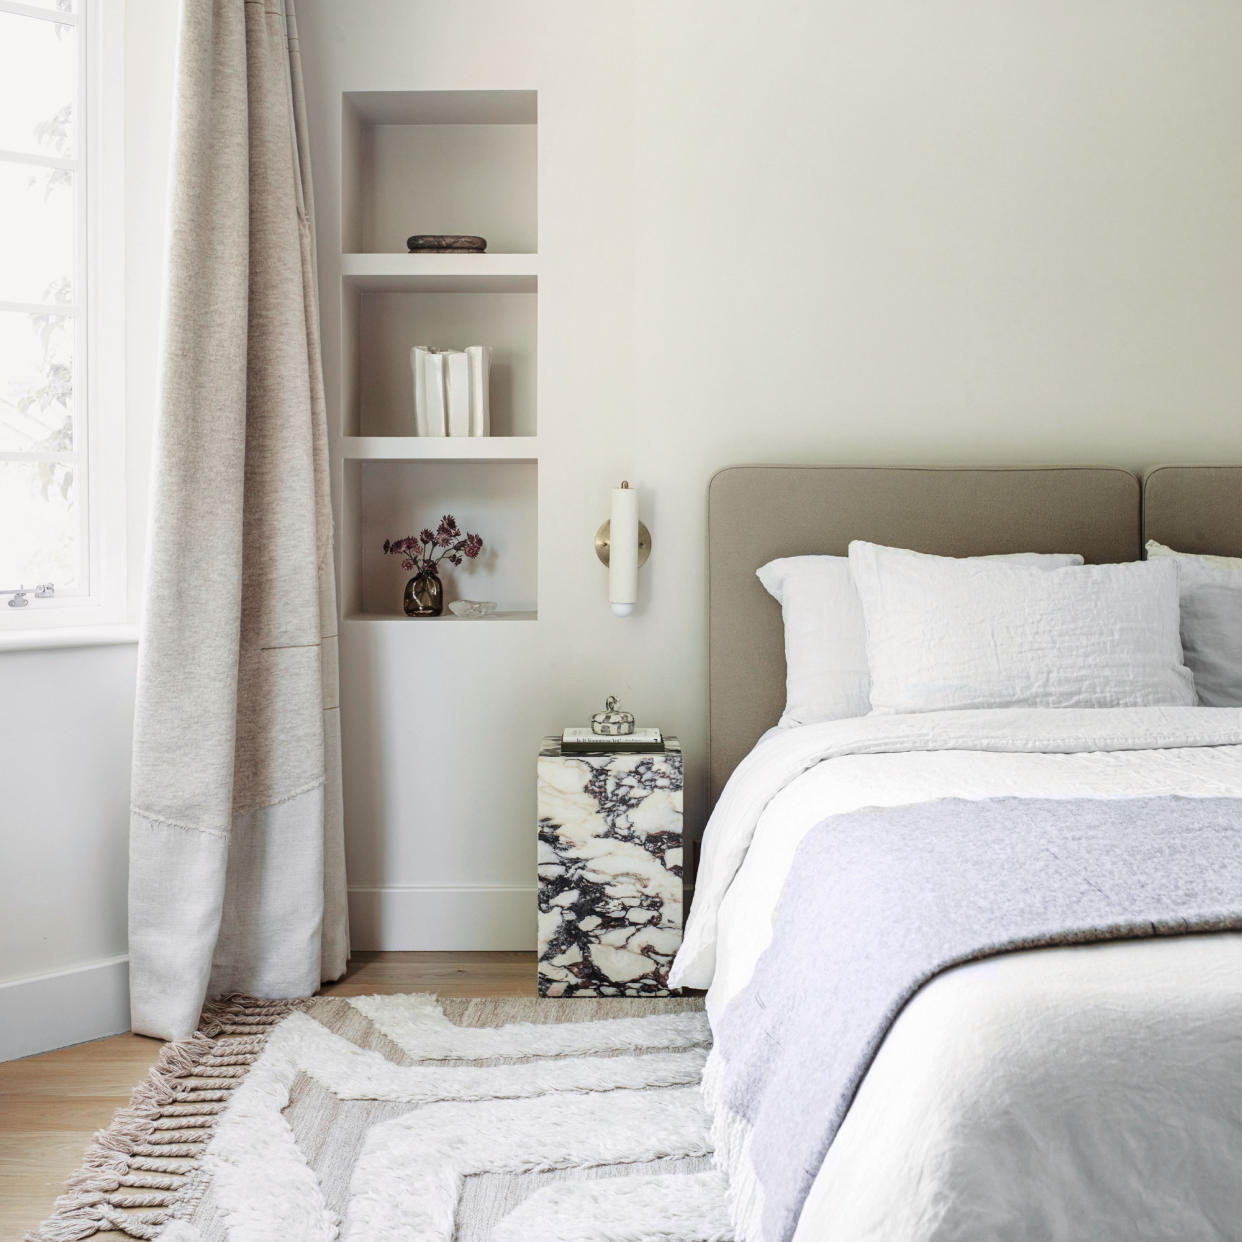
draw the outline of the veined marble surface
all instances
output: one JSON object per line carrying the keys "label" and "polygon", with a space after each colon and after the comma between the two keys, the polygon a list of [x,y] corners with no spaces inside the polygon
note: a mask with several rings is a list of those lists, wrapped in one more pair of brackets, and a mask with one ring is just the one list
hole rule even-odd
{"label": "veined marble surface", "polygon": [[668,995],[667,974],[682,939],[682,754],[676,738],[667,738],[664,753],[561,754],[559,737],[546,738],[538,758],[539,992],[547,996]]}

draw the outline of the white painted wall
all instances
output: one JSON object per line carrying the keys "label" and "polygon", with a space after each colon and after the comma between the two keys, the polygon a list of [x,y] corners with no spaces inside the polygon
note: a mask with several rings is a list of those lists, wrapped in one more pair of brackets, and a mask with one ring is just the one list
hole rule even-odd
{"label": "white painted wall", "polygon": [[0,750],[4,765],[2,863],[0,871],[4,917],[0,922],[0,981],[47,973],[126,952],[125,892],[128,819],[128,773],[136,648],[128,645],[0,653],[4,708],[0,715]]}
{"label": "white painted wall", "polygon": [[[982,3],[977,0],[789,0],[776,7],[743,0],[639,0],[623,5],[487,0],[300,0],[314,133],[321,255],[339,247],[339,176],[334,137],[343,89],[539,89],[539,620],[531,625],[454,630],[451,645],[409,626],[347,625],[342,645],[347,824],[359,943],[427,945],[429,909],[442,945],[533,934],[512,894],[534,880],[533,754],[540,734],[579,722],[613,691],[645,721],[680,733],[687,752],[687,823],[702,822],[705,731],[704,489],[715,469],[740,462],[1066,463],[1242,460],[1241,253],[1234,206],[1242,195],[1242,78],[1234,71],[1242,11],[1232,0]],[[590,541],[620,477],[640,484],[655,546],[634,617],[613,619]],[[339,307],[325,289],[324,328],[330,394],[340,365]]]}
{"label": "white painted wall", "polygon": [[[130,753],[136,649],[132,644],[0,653],[0,1059],[126,1028],[125,973],[115,960],[126,953],[126,883]],[[127,444],[131,576],[140,577],[151,420],[154,401],[177,6],[164,0],[127,0],[125,7],[125,275]]]}

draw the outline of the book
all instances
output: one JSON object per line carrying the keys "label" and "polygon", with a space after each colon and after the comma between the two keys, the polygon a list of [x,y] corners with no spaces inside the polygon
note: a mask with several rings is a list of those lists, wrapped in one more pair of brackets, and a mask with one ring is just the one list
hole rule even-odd
{"label": "book", "polygon": [[621,735],[603,735],[595,733],[589,728],[570,728],[563,731],[561,743],[562,752],[575,753],[628,753],[661,752],[665,749],[662,734],[658,728],[635,729],[632,733]]}
{"label": "book", "polygon": [[446,423],[448,436],[464,437],[470,435],[471,403],[469,365],[466,352],[453,350],[444,352],[440,355],[444,361]]}
{"label": "book", "polygon": [[411,351],[415,405],[415,432],[421,436],[443,436],[447,434],[443,356],[435,351],[423,346],[414,346]]}
{"label": "book", "polygon": [[465,351],[469,365],[470,414],[469,434],[473,436],[490,436],[490,365],[492,350],[490,346],[470,346]]}
{"label": "book", "polygon": [[489,397],[491,346],[471,346],[464,350],[439,350],[425,346],[414,346],[411,350],[415,413],[415,434],[422,436],[486,436],[490,434]]}

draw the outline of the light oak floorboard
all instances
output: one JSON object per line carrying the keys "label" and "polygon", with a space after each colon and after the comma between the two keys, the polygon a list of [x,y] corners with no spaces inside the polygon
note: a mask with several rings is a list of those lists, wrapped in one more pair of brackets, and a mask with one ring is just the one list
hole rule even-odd
{"label": "light oak floorboard", "polygon": [[[95,1131],[107,1126],[115,1110],[127,1104],[132,1090],[142,1080],[162,1049],[160,1041],[128,1034],[98,1040],[0,1065],[0,1239],[15,1241],[46,1217],[65,1179],[79,1166],[84,1150]],[[371,952],[355,954],[344,978],[321,989],[324,995],[358,996],[373,993],[432,992],[445,997],[536,997],[535,953]],[[96,1234],[100,1242],[117,1234]]]}

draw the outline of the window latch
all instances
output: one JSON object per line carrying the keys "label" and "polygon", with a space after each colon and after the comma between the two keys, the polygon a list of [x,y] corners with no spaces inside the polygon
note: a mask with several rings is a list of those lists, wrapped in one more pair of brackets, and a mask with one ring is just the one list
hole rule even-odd
{"label": "window latch", "polygon": [[[16,590],[10,591],[0,591],[0,594],[7,594],[11,597],[8,601],[9,608],[23,608],[29,606],[29,597],[31,593],[23,586]],[[37,584],[33,591],[34,598],[39,599],[54,597],[55,593],[54,583]]]}

